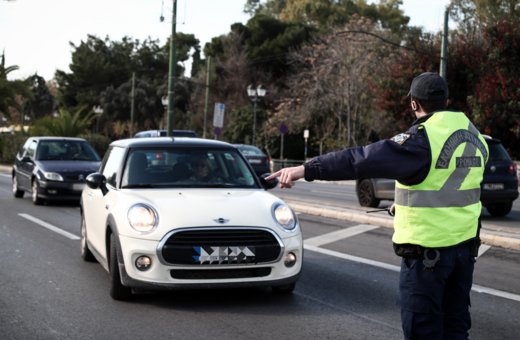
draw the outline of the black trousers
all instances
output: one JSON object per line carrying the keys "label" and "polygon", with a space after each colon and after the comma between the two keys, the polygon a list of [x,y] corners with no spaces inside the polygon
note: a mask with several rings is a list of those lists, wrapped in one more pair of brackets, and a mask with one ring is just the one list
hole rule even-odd
{"label": "black trousers", "polygon": [[[474,265],[476,261],[469,253],[469,248],[450,248],[440,250],[440,259],[431,272],[424,270],[423,256],[417,259],[403,258],[401,266],[398,301],[397,306],[401,308],[402,323],[405,339],[468,339],[468,331],[472,325],[469,310],[469,296],[472,284]],[[435,252],[430,250],[428,254],[430,258],[434,258]]]}

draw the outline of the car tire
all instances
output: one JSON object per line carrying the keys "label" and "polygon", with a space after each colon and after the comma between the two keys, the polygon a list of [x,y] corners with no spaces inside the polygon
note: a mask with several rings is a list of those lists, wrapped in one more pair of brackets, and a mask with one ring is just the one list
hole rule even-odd
{"label": "car tire", "polygon": [[274,293],[279,294],[290,294],[294,291],[296,284],[295,282],[290,284],[281,286],[275,286],[271,287]]}
{"label": "car tire", "polygon": [[498,204],[487,207],[486,208],[491,215],[496,217],[500,217],[505,216],[512,210],[512,202],[510,202],[506,203]]}
{"label": "car tire", "polygon": [[80,241],[81,249],[81,255],[83,260],[87,262],[95,262],[96,260],[94,256],[88,247],[86,226],[84,217],[82,214],[81,221]]}
{"label": "car tire", "polygon": [[372,207],[378,207],[380,203],[380,199],[375,198],[375,193],[371,179],[365,179],[359,184],[357,194],[359,203],[361,206]]}
{"label": "car tire", "polygon": [[37,179],[34,179],[32,183],[32,190],[31,194],[32,198],[32,201],[34,205],[44,205],[42,204],[46,201],[38,196],[39,183]]}
{"label": "car tire", "polygon": [[131,297],[131,288],[123,286],[121,282],[120,270],[119,269],[117,251],[115,237],[112,233],[110,236],[110,260],[109,264],[110,274],[110,295],[113,299],[118,300],[125,300]]}
{"label": "car tire", "polygon": [[23,198],[25,192],[24,191],[19,189],[18,186],[17,179],[16,175],[14,176],[13,177],[13,193],[14,197],[19,198]]}

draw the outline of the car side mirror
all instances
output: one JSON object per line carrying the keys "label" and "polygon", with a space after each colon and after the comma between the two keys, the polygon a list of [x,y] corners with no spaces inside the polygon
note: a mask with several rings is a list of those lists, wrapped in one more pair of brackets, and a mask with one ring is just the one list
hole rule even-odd
{"label": "car side mirror", "polygon": [[94,173],[87,176],[87,177],[85,181],[87,186],[92,189],[100,189],[102,192],[104,197],[108,191],[107,187],[106,186],[106,178],[103,174],[99,173]]}
{"label": "car side mirror", "polygon": [[21,161],[24,163],[33,163],[33,160],[28,156],[24,156],[26,157],[23,157]]}
{"label": "car side mirror", "polygon": [[277,179],[275,176],[275,178],[268,180],[265,179],[272,174],[269,173],[265,173],[267,174],[262,174],[260,177],[260,181],[263,187],[267,190],[269,190],[275,188],[279,183],[278,177]]}

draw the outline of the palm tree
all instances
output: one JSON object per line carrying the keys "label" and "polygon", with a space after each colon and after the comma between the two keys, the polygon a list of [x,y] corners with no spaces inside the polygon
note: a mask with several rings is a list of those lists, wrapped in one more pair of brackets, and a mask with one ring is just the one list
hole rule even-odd
{"label": "palm tree", "polygon": [[69,111],[61,108],[59,116],[53,119],[49,117],[42,118],[35,121],[33,129],[31,132],[33,135],[36,134],[52,136],[71,137],[75,137],[85,132],[88,127],[96,117],[96,116],[93,110],[89,112],[81,119],[81,113],[85,110],[86,106],[82,106],[75,114],[71,115]]}
{"label": "palm tree", "polygon": [[27,82],[18,80],[11,81],[7,80],[7,76],[9,73],[18,69],[18,66],[11,66],[6,68],[0,64],[0,110],[6,117],[10,118],[9,107],[15,108],[20,112],[22,112],[22,107],[16,100],[16,95],[21,95],[30,99],[34,99],[34,95],[30,90]]}

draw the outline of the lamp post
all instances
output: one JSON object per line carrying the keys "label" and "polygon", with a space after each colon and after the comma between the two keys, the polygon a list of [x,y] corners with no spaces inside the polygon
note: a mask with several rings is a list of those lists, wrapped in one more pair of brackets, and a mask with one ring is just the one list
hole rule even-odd
{"label": "lamp post", "polygon": [[167,123],[168,106],[168,96],[163,96],[161,99],[163,107],[164,107],[165,113],[165,128]]}
{"label": "lamp post", "polygon": [[93,109],[97,116],[96,119],[96,133],[98,133],[99,129],[99,116],[103,113],[103,109],[102,107],[98,105],[99,106],[94,106]]}
{"label": "lamp post", "polygon": [[247,87],[247,91],[248,95],[254,103],[254,113],[253,130],[253,134],[252,145],[256,147],[256,119],[257,103],[260,99],[260,98],[265,96],[267,90],[266,89],[262,84],[258,85],[256,88],[251,84]]}

